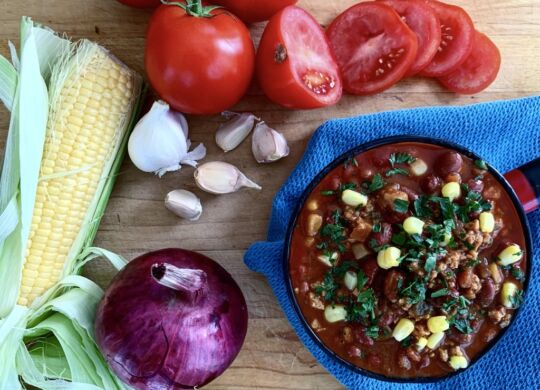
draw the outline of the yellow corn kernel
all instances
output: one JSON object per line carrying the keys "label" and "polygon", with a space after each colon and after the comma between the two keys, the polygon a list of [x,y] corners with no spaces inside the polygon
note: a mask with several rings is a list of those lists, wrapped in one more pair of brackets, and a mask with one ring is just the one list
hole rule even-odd
{"label": "yellow corn kernel", "polygon": [[427,164],[421,159],[417,158],[415,161],[410,164],[410,169],[411,173],[415,176],[421,176],[425,174],[427,172],[428,168]]}
{"label": "yellow corn kernel", "polygon": [[443,332],[449,329],[449,324],[445,316],[435,316],[428,319],[427,324],[428,328],[430,332],[435,333]]}
{"label": "yellow corn kernel", "polygon": [[407,217],[403,223],[403,227],[406,233],[410,235],[414,234],[418,234],[418,235],[422,234],[425,223],[421,220],[415,217]]}
{"label": "yellow corn kernel", "polygon": [[479,217],[480,229],[482,232],[487,233],[492,233],[494,230],[495,224],[495,220],[493,214],[489,212],[482,212]]}
{"label": "yellow corn kernel", "polygon": [[463,356],[451,356],[449,360],[449,365],[455,370],[464,369],[468,367],[468,363],[467,359]]}
{"label": "yellow corn kernel", "polygon": [[356,273],[352,271],[347,271],[345,274],[344,279],[344,283],[347,288],[351,291],[353,291],[357,286],[358,282],[358,278]]}
{"label": "yellow corn kernel", "polygon": [[442,341],[445,336],[445,332],[437,332],[439,333],[434,333],[429,336],[428,339],[427,343],[427,347],[431,349],[435,349],[440,345]]}
{"label": "yellow corn kernel", "polygon": [[354,243],[351,248],[354,256],[356,260],[359,260],[365,257],[370,253],[369,251],[363,243]]}
{"label": "yellow corn kernel", "polygon": [[307,209],[310,211],[315,211],[317,210],[319,206],[317,200],[313,199],[309,201],[308,201],[306,205]]}
{"label": "yellow corn kernel", "polygon": [[451,202],[452,201],[460,197],[461,195],[461,188],[459,183],[455,182],[449,182],[443,186],[441,192],[443,196],[444,197],[449,198]]}
{"label": "yellow corn kernel", "polygon": [[[127,129],[127,118],[132,116],[135,100],[122,98],[122,103],[104,99],[97,93],[97,99],[89,98],[96,95],[94,81],[101,77],[107,81],[106,87],[99,87],[112,95],[131,96],[137,94],[141,83],[134,84],[136,75],[126,68],[117,68],[130,81],[124,84],[119,77],[116,81],[109,82],[110,69],[118,62],[99,46],[84,42],[84,50],[78,51],[73,60],[76,64],[67,64],[64,84],[58,86],[50,101],[52,114],[47,125],[47,136],[41,164],[41,173],[53,177],[46,180],[40,180],[37,188],[30,234],[31,239],[27,243],[18,302],[21,306],[30,304],[60,280],[69,255],[77,253],[84,240],[76,240],[83,229],[83,222],[103,187],[114,157]],[[96,116],[96,110],[103,108],[105,126]],[[73,197],[74,190],[84,194],[84,199]],[[97,119],[95,125],[91,125],[92,117]],[[88,110],[89,106],[94,106],[94,110]]]}
{"label": "yellow corn kernel", "polygon": [[343,192],[341,198],[342,202],[346,204],[353,207],[364,206],[366,205],[368,201],[368,197],[365,195],[355,191],[348,189],[344,191]]}
{"label": "yellow corn kernel", "polygon": [[396,341],[400,342],[401,341],[408,337],[414,330],[414,323],[410,320],[405,318],[401,318],[395,327],[393,331],[392,335]]}
{"label": "yellow corn kernel", "polygon": [[313,213],[308,215],[306,223],[306,235],[312,237],[314,237],[318,232],[322,225],[322,216],[318,214]]}
{"label": "yellow corn kernel", "polygon": [[503,277],[499,268],[497,264],[495,263],[490,263],[488,267],[490,273],[493,280],[496,284],[500,284],[502,281]]}
{"label": "yellow corn kernel", "polygon": [[327,322],[332,323],[333,323],[346,320],[347,312],[343,305],[328,305],[330,306],[326,306],[324,312],[324,316]]}
{"label": "yellow corn kernel", "polygon": [[514,298],[518,292],[519,289],[518,289],[517,285],[511,282],[505,282],[502,287],[501,292],[501,301],[502,305],[508,308],[514,308],[514,304],[513,303]]}
{"label": "yellow corn kernel", "polygon": [[511,244],[498,254],[497,259],[498,264],[502,266],[506,266],[517,262],[521,260],[523,256],[523,253],[519,245],[515,244]]}
{"label": "yellow corn kernel", "polygon": [[378,252],[377,258],[377,262],[380,268],[386,269],[390,269],[390,268],[399,266],[400,263],[399,260],[401,253],[400,249],[393,247],[389,247]]}
{"label": "yellow corn kernel", "polygon": [[428,339],[425,337],[420,337],[417,342],[416,345],[416,347],[418,351],[422,351],[426,346],[428,342]]}
{"label": "yellow corn kernel", "polygon": [[317,259],[329,267],[331,267],[336,264],[336,263],[338,259],[339,255],[337,252],[333,252],[330,256],[328,255],[323,254],[318,256]]}

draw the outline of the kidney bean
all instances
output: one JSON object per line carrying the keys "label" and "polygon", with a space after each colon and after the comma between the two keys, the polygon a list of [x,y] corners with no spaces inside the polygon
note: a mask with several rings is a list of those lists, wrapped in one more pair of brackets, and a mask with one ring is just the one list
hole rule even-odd
{"label": "kidney bean", "polygon": [[460,272],[457,276],[457,280],[458,284],[462,289],[466,289],[471,288],[473,279],[473,272],[471,268],[466,268],[465,270]]}
{"label": "kidney bean", "polygon": [[430,365],[430,359],[429,355],[425,354],[424,354],[419,364],[419,368],[421,369],[426,367]]}
{"label": "kidney bean", "polygon": [[350,346],[347,351],[349,356],[358,358],[362,358],[363,357],[363,353],[361,349],[359,347],[355,346]]}
{"label": "kidney bean", "polygon": [[412,366],[412,365],[409,359],[404,353],[400,353],[398,356],[398,366],[406,370],[410,370]]}
{"label": "kidney bean", "polygon": [[432,174],[429,174],[421,180],[420,185],[423,191],[428,194],[435,194],[439,192],[442,186],[442,181],[439,177]]}
{"label": "kidney bean", "polygon": [[388,327],[392,325],[395,319],[394,313],[391,311],[387,311],[379,318],[378,322],[379,326],[384,327]]}
{"label": "kidney bean", "polygon": [[399,295],[399,291],[398,286],[403,283],[405,278],[405,274],[401,271],[394,269],[392,269],[387,272],[384,283],[384,295],[392,302],[397,302]]}
{"label": "kidney bean", "polygon": [[363,329],[358,329],[355,333],[356,339],[360,344],[368,346],[372,346],[374,344],[374,340],[366,335]]}
{"label": "kidney bean", "polygon": [[360,267],[368,279],[367,284],[368,286],[372,284],[379,269],[377,262],[375,258],[369,258],[371,259],[364,260],[361,262]]}
{"label": "kidney bean", "polygon": [[380,232],[374,233],[372,234],[372,238],[376,241],[378,245],[382,245],[389,244],[391,240],[392,234],[392,228],[390,224],[385,222],[381,224],[381,228]]}
{"label": "kidney bean", "polygon": [[357,174],[359,178],[363,180],[367,180],[371,178],[374,174],[374,172],[372,169],[368,168],[358,168],[358,172]]}
{"label": "kidney bean", "polygon": [[457,344],[462,345],[469,345],[472,340],[472,334],[465,334],[458,332],[460,331],[452,330],[449,334],[449,338],[457,343]]}
{"label": "kidney bean", "polygon": [[495,284],[491,278],[487,278],[483,280],[481,290],[477,293],[476,298],[477,302],[483,307],[488,307],[493,301],[495,297],[496,293],[496,289]]}
{"label": "kidney bean", "polygon": [[482,192],[484,188],[484,182],[481,180],[470,179],[467,183],[468,187],[473,191],[480,193],[482,193]]}
{"label": "kidney bean", "polygon": [[444,177],[453,172],[461,172],[463,164],[463,160],[461,155],[454,151],[447,151],[440,156],[435,162],[435,170],[440,176]]}

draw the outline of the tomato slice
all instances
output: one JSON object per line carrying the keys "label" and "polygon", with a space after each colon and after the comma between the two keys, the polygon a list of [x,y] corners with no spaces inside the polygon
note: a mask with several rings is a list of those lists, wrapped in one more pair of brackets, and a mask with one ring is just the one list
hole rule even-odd
{"label": "tomato slice", "polygon": [[361,95],[377,93],[390,87],[399,81],[408,71],[416,58],[417,48],[417,38],[413,31],[403,22],[398,14],[389,6],[381,2],[364,2],[351,7],[338,16],[330,25],[326,31],[342,74],[344,89],[349,93]]}
{"label": "tomato slice", "polygon": [[495,80],[500,68],[501,58],[500,53],[496,45],[483,33],[476,31],[474,35],[473,48],[469,56],[466,61],[451,73],[438,79],[445,87],[451,91],[462,94],[475,94],[485,89]]}
{"label": "tomato slice", "polygon": [[433,59],[436,54],[441,43],[441,31],[440,22],[434,10],[422,0],[383,0],[384,3],[389,5],[400,15],[402,19],[417,36],[418,44],[418,50],[416,58],[406,75],[407,76],[415,75],[427,66]]}
{"label": "tomato slice", "polygon": [[427,67],[422,70],[421,74],[430,77],[439,77],[451,72],[464,62],[471,52],[474,38],[474,25],[469,15],[462,8],[452,5],[447,4],[434,0],[426,0],[426,3],[430,5],[434,10],[439,18],[441,25],[441,44],[437,53],[433,60]]}
{"label": "tomato slice", "polygon": [[303,9],[295,6],[290,6],[285,8],[272,17],[266,27],[262,37],[257,54],[256,65],[256,70],[259,83],[266,95],[273,101],[285,107],[303,109],[317,108],[334,104],[338,102],[342,95],[342,84],[338,68],[323,30],[315,19]]}

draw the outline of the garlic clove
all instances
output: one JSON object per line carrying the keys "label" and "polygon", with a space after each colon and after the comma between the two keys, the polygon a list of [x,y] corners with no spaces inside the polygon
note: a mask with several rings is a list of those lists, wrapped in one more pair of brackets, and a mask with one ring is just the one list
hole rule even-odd
{"label": "garlic clove", "polygon": [[202,213],[202,206],[199,198],[194,194],[185,190],[175,190],[168,193],[165,199],[165,207],[178,216],[191,221],[195,221],[199,219]]}
{"label": "garlic clove", "polygon": [[271,128],[264,122],[258,122],[255,128],[252,140],[252,148],[253,154],[257,162],[262,163],[271,163],[289,155],[289,148],[286,139],[282,134]]}
{"label": "garlic clove", "polygon": [[209,162],[199,166],[194,173],[194,177],[197,185],[204,191],[214,194],[226,194],[235,192],[244,187],[246,187],[261,190],[261,187],[249,179],[237,168],[233,165],[223,162]]}
{"label": "garlic clove", "polygon": [[216,142],[219,147],[226,152],[230,151],[239,146],[252,130],[257,119],[252,113],[243,113],[225,112],[221,114],[230,120],[220,125],[215,135]]}

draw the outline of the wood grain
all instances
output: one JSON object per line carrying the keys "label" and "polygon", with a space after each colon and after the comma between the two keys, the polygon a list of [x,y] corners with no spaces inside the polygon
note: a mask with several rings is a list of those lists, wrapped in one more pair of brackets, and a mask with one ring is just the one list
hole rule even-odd
{"label": "wood grain", "polygon": [[[228,196],[216,197],[196,191],[192,178],[192,169],[185,169],[160,179],[140,172],[126,159],[95,243],[121,254],[130,259],[146,251],[175,246],[199,251],[215,259],[232,273],[245,293],[249,306],[250,326],[245,346],[231,368],[207,389],[338,389],[342,387],[314,359],[300,343],[284,317],[264,278],[248,270],[243,263],[243,253],[252,242],[264,239],[273,196],[301,157],[306,143],[313,131],[326,119],[387,110],[436,105],[456,105],[533,95],[540,91],[540,62],[537,57],[540,52],[540,3],[535,0],[460,0],[455,2],[469,11],[478,29],[488,34],[500,48],[503,60],[501,72],[496,82],[486,91],[476,96],[459,96],[446,92],[432,80],[414,78],[403,81],[385,93],[368,97],[347,96],[335,107],[313,111],[288,111],[270,103],[255,85],[235,109],[251,111],[285,134],[291,145],[291,155],[283,161],[267,166],[256,166],[247,142],[234,152],[224,155],[213,142],[213,134],[220,119],[216,117],[189,117],[193,142],[204,142],[209,149],[208,160],[224,160],[237,165],[250,177],[263,186],[263,192],[245,191]],[[74,38],[89,38],[106,46],[124,62],[142,73],[145,29],[150,13],[125,7],[112,0],[0,0],[0,53],[7,56],[7,39],[17,42],[20,16],[26,15]],[[204,204],[204,215],[197,223],[186,223],[167,212],[162,205],[165,193],[178,187],[193,190],[201,196]],[[340,11],[357,2],[353,0],[303,0],[298,3],[311,12],[323,25],[327,25]],[[87,268],[87,275],[105,286],[112,277],[113,269],[98,261]],[[0,149],[3,153],[9,117],[3,107],[0,111]],[[253,38],[258,41],[265,24],[252,25]]]}

